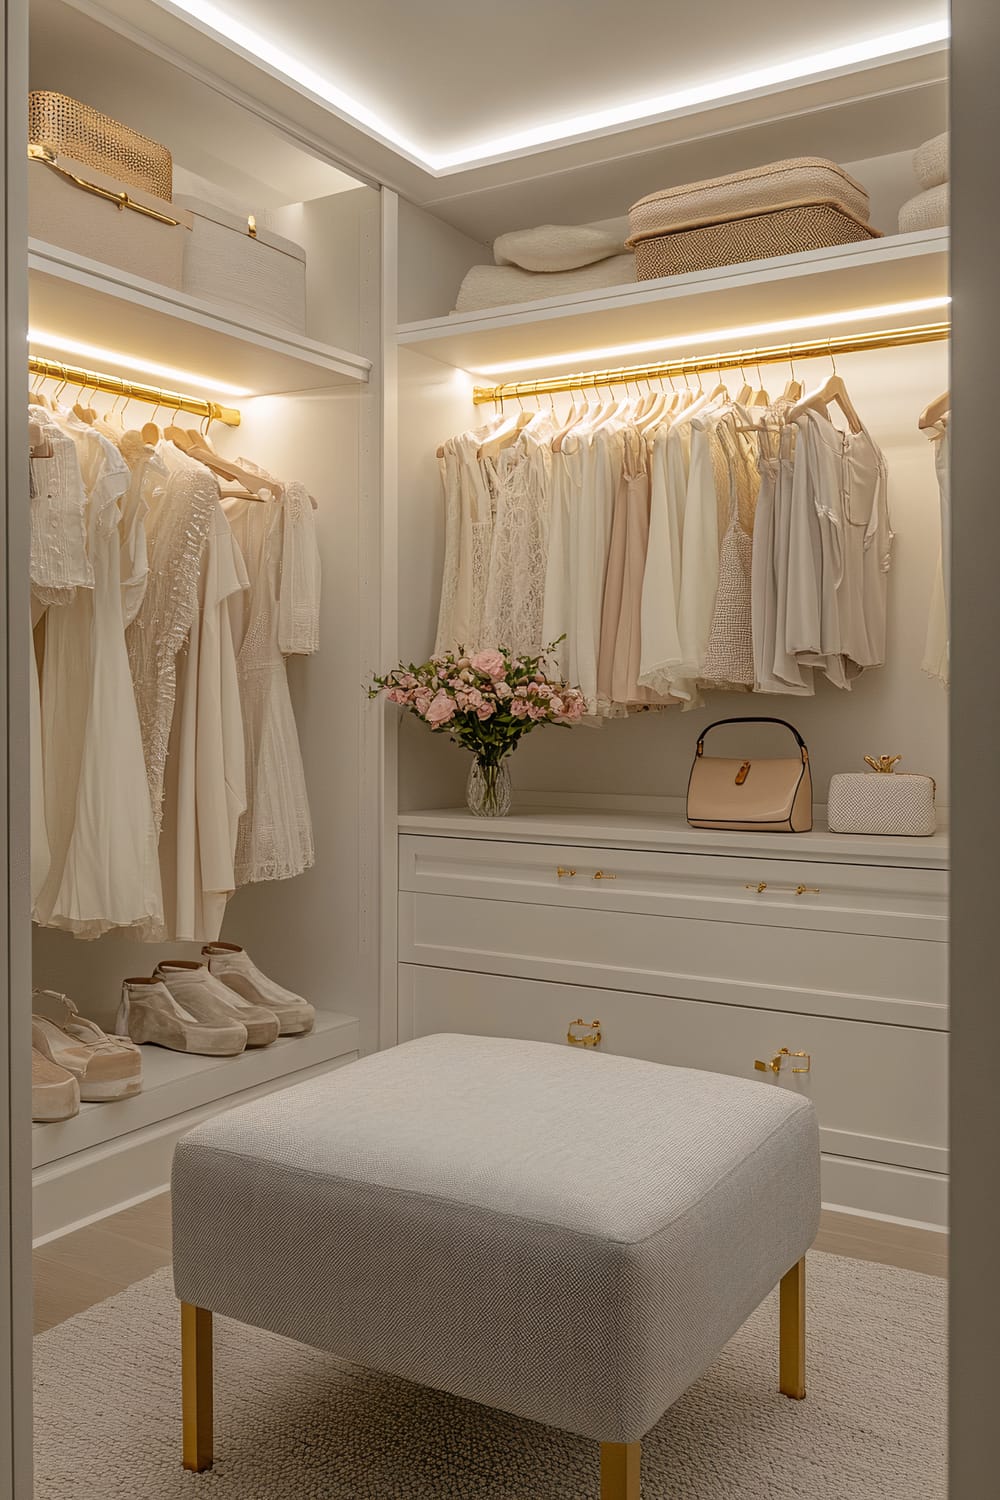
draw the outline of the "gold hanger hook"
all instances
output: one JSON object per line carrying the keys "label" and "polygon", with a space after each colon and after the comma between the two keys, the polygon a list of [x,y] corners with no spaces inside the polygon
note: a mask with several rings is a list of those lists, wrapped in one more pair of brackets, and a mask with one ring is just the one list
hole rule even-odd
{"label": "gold hanger hook", "polygon": [[61,371],[62,377],[57,386],[52,398],[54,404],[58,402],[63,393],[70,382],[69,371],[65,365],[60,364],[59,367]]}
{"label": "gold hanger hook", "polygon": [[835,376],[837,374],[837,370],[835,358],[832,346],[832,339],[827,339],[827,353],[831,360],[832,369]]}

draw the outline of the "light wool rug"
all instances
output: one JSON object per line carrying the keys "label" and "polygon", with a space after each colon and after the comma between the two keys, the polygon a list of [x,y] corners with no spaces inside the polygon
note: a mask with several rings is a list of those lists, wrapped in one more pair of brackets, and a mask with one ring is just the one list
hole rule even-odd
{"label": "light wool rug", "polygon": [[[302,1346],[221,1319],[216,1322],[216,1468],[199,1477],[181,1470],[177,1312],[168,1271],[163,1271],[35,1339],[37,1436],[36,1500],[374,1500],[596,1500],[599,1490],[596,1444],[342,1362]],[[809,1256],[809,1397],[798,1404],[776,1394],[776,1302],[773,1298],[752,1317],[708,1373],[668,1413],[643,1444],[643,1500],[942,1500],[945,1487],[945,1283],[936,1278],[822,1254]]]}

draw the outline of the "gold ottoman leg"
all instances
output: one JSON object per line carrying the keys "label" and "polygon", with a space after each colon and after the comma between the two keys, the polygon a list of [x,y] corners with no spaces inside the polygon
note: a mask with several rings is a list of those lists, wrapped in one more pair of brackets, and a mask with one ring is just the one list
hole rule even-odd
{"label": "gold ottoman leg", "polygon": [[202,1472],[211,1468],[213,1463],[213,1348],[211,1311],[181,1302],[182,1395],[183,1429],[183,1467],[189,1471]]}
{"label": "gold ottoman leg", "polygon": [[806,1396],[805,1372],[806,1350],[806,1290],[805,1286],[806,1262],[804,1257],[782,1279],[780,1285],[780,1391],[790,1398],[800,1400]]}
{"label": "gold ottoman leg", "polygon": [[601,1500],[640,1500],[640,1471],[641,1443],[637,1441],[629,1444],[601,1443]]}

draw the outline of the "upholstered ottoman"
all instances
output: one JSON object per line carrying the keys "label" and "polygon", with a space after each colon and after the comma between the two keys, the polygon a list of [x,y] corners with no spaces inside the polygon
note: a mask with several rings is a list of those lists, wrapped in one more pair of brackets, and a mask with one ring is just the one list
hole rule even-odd
{"label": "upholstered ottoman", "polygon": [[177,1144],[173,1172],[174,1277],[182,1308],[185,1467],[201,1471],[212,1463],[211,1317],[214,1312],[329,1350],[340,1357],[599,1441],[604,1500],[638,1500],[640,1440],[712,1361],[753,1310],[781,1282],[780,1388],[790,1397],[804,1396],[804,1256],[818,1229],[819,1151],[815,1113],[809,1101],[766,1084],[548,1044],[439,1034],[378,1053],[341,1070],[233,1110],[195,1129]]}

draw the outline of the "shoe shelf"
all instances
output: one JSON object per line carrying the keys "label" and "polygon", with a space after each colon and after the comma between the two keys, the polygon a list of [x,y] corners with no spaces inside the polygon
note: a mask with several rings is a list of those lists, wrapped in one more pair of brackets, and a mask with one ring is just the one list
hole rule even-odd
{"label": "shoe shelf", "polygon": [[[798,340],[826,336],[830,314],[947,296],[948,288],[948,229],[937,229],[883,238],[567,296],[399,325],[397,343],[449,365],[487,377],[484,383],[560,373],[578,368],[635,363],[642,356],[613,353],[617,346],[666,340],[681,354],[721,352],[762,342],[737,331],[763,322],[808,319],[809,323],[787,337]],[[947,319],[945,308],[936,311],[895,316],[897,326]],[[684,348],[679,341],[719,329],[719,340]],[[869,327],[864,319],[851,320],[852,331]],[[544,371],[531,368],[534,359],[545,359]],[[763,342],[781,343],[781,337],[773,334]],[[870,326],[886,326],[882,314]],[[530,362],[524,370],[514,368],[516,361]],[[512,367],[493,375],[497,365]]]}
{"label": "shoe shelf", "polygon": [[33,1125],[33,1167],[39,1168],[207,1106],[220,1105],[249,1090],[266,1091],[267,1087],[295,1083],[299,1074],[345,1057],[358,1049],[358,1020],[349,1015],[319,1010],[313,1032],[305,1036],[283,1037],[268,1047],[249,1049],[237,1057],[223,1058],[182,1054],[155,1046],[143,1046],[144,1082],[141,1094],[112,1103],[82,1104],[79,1115],[67,1121]]}
{"label": "shoe shelf", "polygon": [[121,361],[136,360],[139,379],[152,379],[141,372],[150,360],[181,373],[173,382],[165,376],[153,382],[168,388],[184,388],[184,376],[209,378],[227,389],[211,396],[230,406],[251,395],[281,394],[368,382],[372,362],[358,354],[318,342],[280,326],[254,320],[252,316],[147,280],[35,239],[29,241],[30,322],[32,330],[88,346],[92,351],[87,357],[63,351],[56,345],[32,337],[31,352],[70,364],[99,365],[98,350],[113,351]]}

